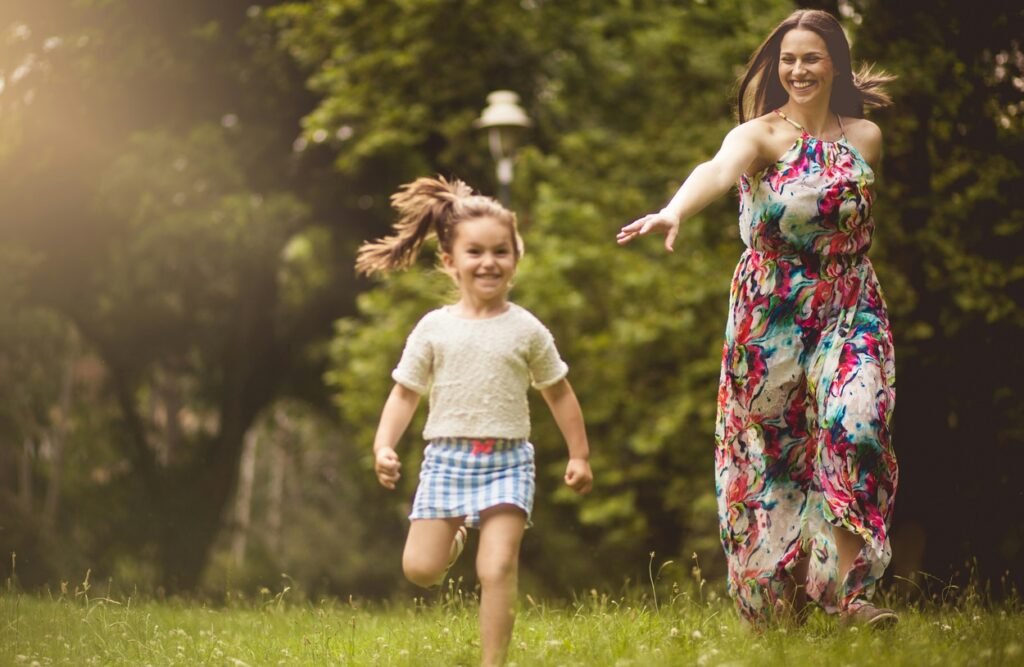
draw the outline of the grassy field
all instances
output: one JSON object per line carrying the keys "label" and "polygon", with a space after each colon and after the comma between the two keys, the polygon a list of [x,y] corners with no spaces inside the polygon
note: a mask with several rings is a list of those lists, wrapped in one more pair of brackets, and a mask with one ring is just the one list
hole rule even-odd
{"label": "grassy field", "polygon": [[[479,658],[474,597],[451,588],[446,592],[401,604],[365,604],[355,601],[289,602],[287,593],[215,605],[193,602],[120,599],[92,595],[84,591],[49,597],[7,591],[0,593],[0,665],[474,665]],[[618,598],[593,592],[571,602],[551,604],[522,599],[509,662],[521,666],[548,665],[624,666],[673,665],[916,665],[1024,665],[1024,616],[1017,601],[991,606],[970,595],[916,604],[897,604],[903,620],[894,631],[841,630],[831,618],[817,612],[799,629],[777,629],[755,636],[739,622],[728,600],[699,601],[687,594],[663,594],[660,605],[641,591]]]}

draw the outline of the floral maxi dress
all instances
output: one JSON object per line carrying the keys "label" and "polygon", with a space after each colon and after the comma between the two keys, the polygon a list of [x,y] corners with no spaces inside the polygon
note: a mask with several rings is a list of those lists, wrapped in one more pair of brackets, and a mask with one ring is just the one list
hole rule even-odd
{"label": "floral maxi dress", "polygon": [[[814,138],[786,116],[802,134],[777,162],[740,183],[740,230],[746,249],[733,276],[719,390],[715,467],[721,539],[727,557],[729,589],[745,619],[759,625],[774,614],[797,562],[808,556],[807,595],[830,612],[853,608],[870,598],[892,555],[888,533],[897,483],[897,466],[889,436],[895,397],[894,351],[886,307],[872,264],[866,256],[875,226],[871,215],[873,171],[844,135],[835,143]],[[838,582],[834,530],[848,529],[866,542],[844,582]]]}

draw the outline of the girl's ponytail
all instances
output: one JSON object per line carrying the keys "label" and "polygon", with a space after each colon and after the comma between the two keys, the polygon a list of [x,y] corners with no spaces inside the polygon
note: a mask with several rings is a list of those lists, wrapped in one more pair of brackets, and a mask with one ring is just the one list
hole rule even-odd
{"label": "girl's ponytail", "polygon": [[452,220],[460,200],[472,196],[472,189],[459,179],[449,181],[440,175],[438,178],[420,178],[401,187],[391,198],[391,204],[399,213],[399,219],[393,226],[394,234],[363,244],[358,250],[356,262],[356,272],[365,275],[407,268],[413,263],[423,242],[432,234],[436,235],[443,250],[450,251]]}

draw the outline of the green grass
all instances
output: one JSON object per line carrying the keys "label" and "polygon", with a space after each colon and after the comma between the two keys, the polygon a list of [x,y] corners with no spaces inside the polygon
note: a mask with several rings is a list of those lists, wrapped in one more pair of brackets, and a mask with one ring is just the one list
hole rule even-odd
{"label": "green grass", "polygon": [[[429,601],[417,600],[405,604],[313,603],[289,602],[285,594],[212,606],[195,602],[94,598],[82,591],[53,598],[10,592],[0,593],[0,665],[475,665],[479,657],[474,598],[452,590]],[[642,592],[616,598],[594,592],[576,601],[553,605],[522,599],[509,660],[521,666],[548,665],[734,665],[930,665],[1024,665],[1024,616],[1015,602],[989,606],[970,596],[915,605],[897,605],[903,621],[892,631],[840,630],[832,618],[816,612],[801,629],[776,629],[755,636],[739,622],[728,600],[697,601],[686,594],[666,595],[658,607]]]}

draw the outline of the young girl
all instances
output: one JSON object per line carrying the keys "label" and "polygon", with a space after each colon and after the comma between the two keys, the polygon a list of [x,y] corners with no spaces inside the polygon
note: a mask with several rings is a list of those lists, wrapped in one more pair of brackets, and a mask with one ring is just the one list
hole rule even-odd
{"label": "young girl", "polygon": [[575,492],[586,494],[592,485],[588,443],[580,407],[566,376],[568,368],[557,352],[552,335],[530,312],[506,300],[523,249],[514,214],[489,197],[477,195],[462,181],[421,178],[402,187],[391,199],[400,216],[392,235],[360,247],[355,268],[364,275],[407,267],[414,261],[425,238],[436,235],[443,265],[458,287],[459,301],[424,315],[410,335],[400,361],[392,374],[395,384],[385,404],[374,442],[375,470],[380,484],[394,490],[401,468],[395,446],[411,420],[421,396],[429,392],[429,413],[423,436],[428,441],[410,519],[411,524],[403,556],[403,571],[410,581],[425,588],[439,584],[464,547],[467,525],[481,530],[476,567],[481,589],[479,616],[483,665],[503,664],[513,628],[520,544],[532,510],[534,491],[534,448],[528,441],[530,429],[527,394],[530,385],[541,391],[568,445],[569,460],[563,481]]}

